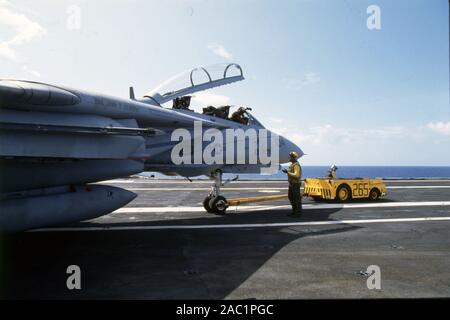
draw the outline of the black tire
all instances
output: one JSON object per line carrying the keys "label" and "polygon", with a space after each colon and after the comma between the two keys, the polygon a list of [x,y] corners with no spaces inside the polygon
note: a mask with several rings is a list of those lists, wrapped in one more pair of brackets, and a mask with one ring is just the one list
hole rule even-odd
{"label": "black tire", "polygon": [[208,195],[203,201],[203,206],[205,210],[209,213],[214,213],[213,209],[210,207],[209,203],[211,199],[210,195],[209,197]]}
{"label": "black tire", "polygon": [[380,195],[380,191],[376,188],[374,188],[370,190],[369,197],[370,200],[374,201],[378,200],[381,194]]}
{"label": "black tire", "polygon": [[352,198],[351,190],[349,186],[345,184],[340,186],[339,187],[336,192],[336,198],[335,198],[337,202],[347,202],[351,200]]}
{"label": "black tire", "polygon": [[225,197],[221,196],[216,196],[218,197],[213,198],[209,201],[209,205],[212,211],[217,214],[225,214],[226,210],[228,207],[228,203]]}

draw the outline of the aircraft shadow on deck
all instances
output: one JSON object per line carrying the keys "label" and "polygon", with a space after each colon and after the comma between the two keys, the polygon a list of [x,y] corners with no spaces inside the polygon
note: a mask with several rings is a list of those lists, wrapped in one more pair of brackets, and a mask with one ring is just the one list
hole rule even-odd
{"label": "aircraft shadow on deck", "polygon": [[[220,229],[95,231],[83,232],[28,232],[2,238],[1,277],[1,297],[5,299],[197,299],[224,299],[248,279],[281,249],[293,241],[306,237],[353,231],[361,227],[345,225],[320,226]],[[254,223],[265,222],[286,222],[320,220],[330,220],[330,215],[340,209],[315,211],[297,219],[285,216],[290,210],[277,210],[275,214],[259,211],[238,215],[212,218],[178,219],[172,223],[179,225],[210,224],[213,219],[215,224],[222,224],[246,221]],[[65,269],[70,265],[80,265],[82,276],[82,289],[70,291],[66,287],[67,274]],[[140,223],[136,222],[127,225],[160,225],[159,221]],[[99,226],[92,222],[84,222],[82,226]],[[165,225],[170,223],[164,220]]]}

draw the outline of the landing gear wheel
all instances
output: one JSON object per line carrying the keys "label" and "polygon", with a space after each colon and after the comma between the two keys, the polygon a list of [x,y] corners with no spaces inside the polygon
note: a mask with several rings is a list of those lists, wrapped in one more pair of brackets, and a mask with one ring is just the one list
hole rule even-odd
{"label": "landing gear wheel", "polygon": [[343,185],[339,187],[336,193],[336,200],[339,202],[346,202],[350,200],[352,196],[351,197],[351,192],[350,188],[346,185]]}
{"label": "landing gear wheel", "polygon": [[380,196],[380,191],[379,193],[378,189],[374,188],[370,191],[369,195],[369,199],[373,201],[377,200]]}
{"label": "landing gear wheel", "polygon": [[226,210],[228,207],[228,203],[225,197],[219,195],[219,196],[216,197],[211,199],[209,202],[209,206],[214,213],[221,214],[225,214]]}
{"label": "landing gear wheel", "polygon": [[210,207],[209,203],[211,199],[211,196],[208,195],[203,201],[203,206],[205,210],[209,213],[214,213],[214,210]]}

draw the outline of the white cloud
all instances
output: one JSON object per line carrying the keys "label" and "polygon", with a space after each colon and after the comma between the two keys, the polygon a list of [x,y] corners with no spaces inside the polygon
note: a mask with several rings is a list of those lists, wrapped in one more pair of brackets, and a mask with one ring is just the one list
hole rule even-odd
{"label": "white cloud", "polygon": [[302,82],[303,85],[315,84],[319,82],[320,82],[320,78],[316,73],[312,72],[305,74],[305,77]]}
{"label": "white cloud", "polygon": [[11,60],[15,60],[16,59],[16,55],[14,50],[5,42],[3,43],[4,42],[0,43],[0,56],[2,56],[6,58]]}
{"label": "white cloud", "polygon": [[272,123],[280,124],[284,122],[284,120],[279,118],[273,117],[269,118],[268,121],[270,121]]}
{"label": "white cloud", "polygon": [[381,142],[396,138],[409,138],[413,135],[407,128],[396,126],[371,129],[347,128],[335,127],[329,124],[321,126],[316,126],[300,130],[298,128],[288,127],[277,128],[273,129],[277,134],[285,136],[294,142],[300,145],[306,144],[316,146],[347,144],[363,144],[376,141]]}
{"label": "white cloud", "polygon": [[293,90],[298,90],[305,86],[314,85],[318,84],[319,83],[321,79],[319,75],[314,72],[310,72],[305,74],[302,78],[287,78],[283,79],[283,81],[286,85],[288,89]]}
{"label": "white cloud", "polygon": [[21,70],[25,73],[26,73],[35,77],[39,77],[41,76],[39,72],[35,70],[31,69],[26,65],[22,65],[21,68]]}
{"label": "white cloud", "polygon": [[208,92],[197,92],[192,98],[193,102],[195,102],[203,106],[220,106],[229,105],[230,99],[228,96],[220,95]]}
{"label": "white cloud", "polygon": [[36,22],[33,21],[23,14],[15,12],[13,6],[8,1],[0,1],[0,25],[11,27],[16,33],[8,40],[0,42],[0,55],[11,60],[16,60],[17,58],[15,47],[23,45],[36,39],[40,38],[46,34],[46,29]]}
{"label": "white cloud", "polygon": [[433,138],[427,134],[426,127],[386,126],[371,128],[355,128],[326,124],[317,126],[305,127],[301,124],[295,125],[289,124],[273,130],[287,138],[299,146],[307,155],[302,160],[304,164],[318,165],[331,164],[386,165],[396,165],[436,163],[444,161],[442,156],[433,158],[434,147],[432,147]]}
{"label": "white cloud", "polygon": [[427,127],[433,131],[444,135],[449,135],[450,137],[450,121],[446,122],[437,122],[435,123],[431,122],[427,124]]}
{"label": "white cloud", "polygon": [[207,46],[209,50],[210,50],[215,54],[218,56],[228,60],[231,60],[233,57],[233,55],[225,49],[225,47],[221,45],[216,43],[212,43]]}

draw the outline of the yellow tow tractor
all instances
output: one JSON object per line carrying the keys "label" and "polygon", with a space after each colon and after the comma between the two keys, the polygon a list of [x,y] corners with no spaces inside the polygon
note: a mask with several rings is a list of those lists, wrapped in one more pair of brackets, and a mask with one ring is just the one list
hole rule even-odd
{"label": "yellow tow tractor", "polygon": [[[303,197],[311,197],[316,201],[326,200],[342,202],[347,202],[353,199],[364,199],[377,200],[382,196],[386,196],[386,187],[382,179],[356,178],[346,179],[348,178],[337,178],[336,173],[337,167],[333,165],[329,171],[327,177],[321,178],[308,178],[304,180],[304,188]],[[228,199],[220,212],[216,213],[224,214],[228,207],[260,202],[275,201],[289,198],[287,194],[276,195],[241,198]]]}
{"label": "yellow tow tractor", "polygon": [[303,196],[307,196],[312,197],[315,201],[328,200],[334,200],[338,202],[347,202],[353,199],[364,199],[377,200],[382,196],[386,196],[386,187],[382,179],[356,178],[337,178],[336,175],[337,166],[332,166],[326,178],[309,178],[305,179]]}

